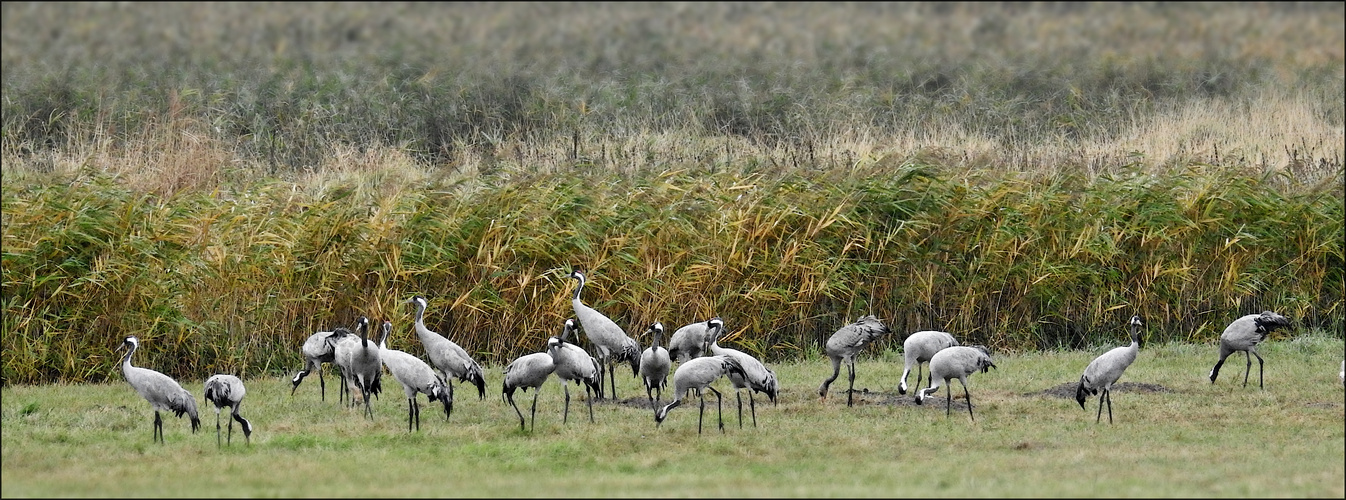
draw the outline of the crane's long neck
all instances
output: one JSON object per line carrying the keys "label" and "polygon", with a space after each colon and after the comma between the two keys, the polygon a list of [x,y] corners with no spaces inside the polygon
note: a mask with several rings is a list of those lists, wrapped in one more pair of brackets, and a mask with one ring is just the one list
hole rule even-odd
{"label": "crane's long neck", "polygon": [[661,346],[662,340],[662,336],[663,332],[662,329],[655,329],[652,341],[652,347],[657,347]]}
{"label": "crane's long neck", "polygon": [[582,274],[574,277],[580,282],[574,293],[573,297],[573,301],[580,302],[580,296],[583,288],[585,284],[585,279]]}
{"label": "crane's long neck", "polygon": [[427,341],[428,338],[433,339],[435,336],[426,326],[423,319],[424,312],[426,308],[424,302],[418,300],[415,302],[417,310],[414,323],[414,328],[423,343]]}
{"label": "crane's long neck", "polygon": [[1142,343],[1140,333],[1140,329],[1138,325],[1132,324],[1131,327],[1131,336],[1132,342],[1129,347],[1135,349],[1139,349]]}
{"label": "crane's long neck", "polygon": [[123,357],[121,362],[124,373],[127,369],[132,368],[131,361],[132,354],[133,354],[137,347],[135,344],[131,344],[127,349],[126,353]]}

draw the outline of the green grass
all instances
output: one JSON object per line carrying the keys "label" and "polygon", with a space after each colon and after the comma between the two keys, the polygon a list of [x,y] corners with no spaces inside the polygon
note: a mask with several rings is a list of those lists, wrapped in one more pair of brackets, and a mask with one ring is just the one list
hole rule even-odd
{"label": "green grass", "polygon": [[[441,497],[704,496],[931,496],[1171,497],[1210,496],[1342,497],[1343,493],[1343,388],[1336,375],[1344,347],[1340,338],[1311,334],[1265,343],[1266,390],[1256,389],[1256,365],[1249,387],[1241,387],[1243,357],[1231,358],[1216,385],[1205,378],[1215,358],[1215,346],[1180,343],[1146,346],[1121,381],[1162,386],[1154,392],[1118,391],[1114,397],[1115,424],[1095,423],[1096,398],[1082,411],[1073,399],[1044,395],[1044,391],[1075,382],[1086,363],[1110,345],[1087,350],[996,355],[999,369],[969,378],[977,421],[970,421],[957,388],[953,415],[946,418],[942,391],[930,406],[915,406],[894,391],[902,369],[900,352],[867,353],[857,367],[858,405],[845,407],[845,369],[828,399],[820,401],[815,390],[829,370],[825,359],[774,365],[783,386],[778,407],[759,399],[759,428],[738,429],[732,394],[726,398],[726,433],[714,430],[714,399],[710,399],[706,434],[697,435],[695,403],[673,410],[662,427],[655,427],[650,410],[603,402],[595,405],[596,423],[588,423],[582,396],[573,398],[569,424],[561,424],[562,391],[554,378],[542,388],[535,432],[520,432],[512,409],[499,399],[500,367],[489,368],[487,400],[468,399],[461,390],[451,422],[426,407],[420,433],[405,432],[405,402],[394,384],[374,406],[374,422],[336,404],[333,385],[326,403],[319,402],[317,380],[308,379],[292,399],[287,377],[252,378],[242,412],[257,426],[251,447],[239,442],[217,450],[213,436],[213,411],[202,412],[202,432],[192,436],[185,420],[166,418],[166,445],[151,443],[151,409],[125,384],[10,386],[3,388],[3,496],[437,496]],[[644,395],[635,378],[618,376],[621,400]],[[202,379],[185,384],[200,399]],[[519,399],[526,413],[531,394]]]}

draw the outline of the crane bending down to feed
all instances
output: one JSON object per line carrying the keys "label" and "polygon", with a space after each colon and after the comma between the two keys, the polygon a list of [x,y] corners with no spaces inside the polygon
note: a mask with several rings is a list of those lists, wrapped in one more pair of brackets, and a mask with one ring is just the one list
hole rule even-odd
{"label": "crane bending down to feed", "polygon": [[698,418],[698,434],[702,434],[702,425],[705,407],[704,390],[708,390],[715,394],[717,401],[717,413],[719,417],[719,429],[724,433],[721,393],[710,385],[723,376],[734,373],[742,377],[746,376],[740,363],[731,356],[720,355],[694,358],[680,364],[674,373],[675,400],[655,411],[656,428],[660,426],[671,410],[681,405],[687,391],[695,390],[700,402],[700,410]]}
{"label": "crane bending down to feed", "polygon": [[[948,332],[926,330],[913,333],[905,339],[903,348],[904,360],[904,368],[898,388],[899,394],[906,394],[908,388],[907,383],[907,378],[912,367],[916,367],[918,371],[915,383],[917,387],[921,386],[921,364],[929,361],[936,353],[945,348],[959,345],[958,341]],[[928,382],[933,384],[934,378],[932,373]]]}
{"label": "crane bending down to feed", "polygon": [[[587,337],[597,350],[601,370],[606,370],[607,378],[611,379],[612,399],[617,399],[615,384],[615,363],[624,361],[629,363],[634,377],[639,375],[640,348],[638,342],[630,337],[611,319],[581,301],[580,296],[586,283],[586,278],[580,270],[574,269],[569,276],[579,282],[572,299],[572,308]],[[604,396],[600,386],[600,398]]]}
{"label": "crane bending down to feed", "polygon": [[330,364],[334,363],[334,343],[351,332],[344,328],[337,328],[332,331],[323,331],[315,333],[309,336],[301,347],[301,353],[305,360],[305,366],[292,378],[292,397],[304,378],[315,370],[318,374],[322,399],[325,403],[325,382],[321,369],[322,364],[326,363]]}
{"label": "crane bending down to feed", "polygon": [[163,373],[150,369],[132,366],[131,357],[138,348],[139,340],[134,336],[127,336],[122,345],[127,351],[121,362],[124,378],[153,408],[155,412],[153,438],[156,442],[164,443],[163,437],[161,411],[170,411],[180,418],[185,414],[189,416],[193,434],[198,430],[200,424],[194,397],[177,382]]}
{"label": "crane bending down to feed", "polygon": [[1111,425],[1113,421],[1111,403],[1111,387],[1134,361],[1143,342],[1140,333],[1140,328],[1143,324],[1139,316],[1133,316],[1130,321],[1130,331],[1131,343],[1127,346],[1116,347],[1097,357],[1086,368],[1077,387],[1076,399],[1082,409],[1086,409],[1085,404],[1088,395],[1099,395],[1099,409],[1096,422],[1100,421],[1104,400],[1107,403]]}
{"label": "crane bending down to feed", "polygon": [[987,349],[982,346],[952,346],[939,351],[930,359],[931,386],[917,391],[916,398],[917,404],[922,404],[923,400],[938,390],[941,384],[950,386],[946,395],[946,418],[950,415],[952,393],[951,380],[955,378],[962,383],[967,401],[970,417],[975,421],[966,379],[970,375],[978,371],[985,373],[991,368],[996,368]]}
{"label": "crane bending down to feed", "polygon": [[759,392],[764,392],[775,406],[777,401],[778,391],[778,381],[773,371],[768,368],[758,359],[750,355],[734,349],[719,347],[718,342],[725,332],[723,322],[716,319],[711,322],[713,331],[708,349],[711,355],[726,355],[732,357],[739,363],[741,374],[736,371],[727,373],[734,387],[737,401],[739,425],[742,429],[742,418],[741,389],[750,389],[750,405],[754,427],[757,426],[755,415],[755,404],[754,393]]}
{"label": "crane bending down to feed", "polygon": [[561,379],[565,395],[565,407],[563,417],[563,424],[567,422],[570,397],[568,390],[568,381],[574,381],[585,386],[586,395],[591,423],[595,422],[592,407],[595,396],[601,392],[602,375],[600,362],[580,347],[568,340],[575,327],[575,320],[569,317],[565,322],[562,337],[552,337],[548,339],[547,350],[553,361],[555,375]]}
{"label": "crane bending down to feed", "polygon": [[1291,323],[1289,319],[1272,311],[1263,311],[1262,313],[1245,315],[1235,320],[1221,333],[1220,340],[1219,358],[1209,374],[1210,382],[1215,383],[1220,369],[1227,357],[1235,352],[1244,351],[1247,363],[1243,386],[1246,387],[1251,367],[1251,356],[1256,356],[1259,362],[1259,388],[1263,388],[1263,376],[1264,360],[1256,350],[1257,345],[1266,339],[1269,334],[1277,328],[1288,327]]}
{"label": "crane bending down to feed", "polygon": [[217,447],[220,446],[221,431],[220,418],[221,408],[231,407],[231,419],[228,425],[228,437],[231,444],[233,422],[238,421],[249,445],[253,428],[249,421],[240,415],[239,408],[246,391],[245,387],[240,379],[234,375],[222,374],[216,374],[207,379],[204,383],[204,396],[207,402],[211,402],[214,407],[217,418]]}
{"label": "crane bending down to feed", "polygon": [[655,322],[647,329],[647,333],[652,333],[652,344],[642,352],[639,365],[641,377],[647,391],[647,396],[651,403],[652,408],[656,408],[662,397],[662,390],[667,386],[667,378],[671,365],[670,351],[660,345],[664,330],[663,325],[659,322]]}
{"label": "crane bending down to feed", "polygon": [[515,410],[519,418],[521,430],[525,430],[525,419],[516,404],[513,397],[516,390],[522,390],[526,393],[530,388],[535,390],[530,413],[529,422],[535,430],[535,419],[537,398],[541,387],[556,369],[550,352],[539,352],[521,356],[510,363],[503,370],[502,395]]}
{"label": "crane bending down to feed", "polygon": [[839,374],[841,364],[845,362],[848,366],[849,382],[847,393],[847,406],[853,406],[853,399],[855,372],[855,358],[858,353],[873,341],[889,333],[890,329],[886,326],[874,315],[867,315],[854,322],[842,327],[829,338],[825,347],[825,351],[832,364],[833,372],[830,377],[824,380],[818,391],[821,398],[826,398],[831,383],[835,381]]}
{"label": "crane bending down to feed", "polygon": [[412,431],[413,421],[415,430],[419,431],[420,409],[417,394],[426,394],[429,402],[440,402],[444,408],[446,420],[450,419],[452,407],[452,395],[445,381],[426,362],[415,356],[400,350],[388,348],[386,343],[392,328],[391,322],[383,321],[379,345],[379,359],[403,388],[408,404],[408,432]]}
{"label": "crane bending down to feed", "polygon": [[424,313],[429,303],[424,296],[416,295],[405,302],[416,307],[414,328],[425,349],[431,364],[442,373],[452,392],[452,379],[456,377],[461,382],[471,382],[479,391],[479,400],[484,400],[485,387],[484,372],[480,364],[470,356],[463,347],[435,331],[429,330],[424,322]]}

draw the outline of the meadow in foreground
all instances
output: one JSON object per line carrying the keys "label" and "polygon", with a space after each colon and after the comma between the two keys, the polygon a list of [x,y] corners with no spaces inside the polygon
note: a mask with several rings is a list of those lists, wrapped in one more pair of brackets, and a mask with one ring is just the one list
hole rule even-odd
{"label": "meadow in foreground", "polygon": [[[922,407],[895,390],[902,368],[900,351],[865,354],[857,365],[857,404],[846,407],[844,376],[823,401],[815,390],[830,371],[824,359],[773,365],[782,383],[778,407],[758,396],[758,428],[753,428],[745,400],[744,428],[740,430],[732,387],[723,379],[725,431],[716,430],[715,399],[708,394],[705,434],[696,434],[696,401],[674,410],[658,429],[637,379],[619,374],[618,400],[595,403],[595,423],[588,422],[582,395],[572,400],[569,424],[561,424],[562,391],[554,378],[542,387],[535,431],[520,431],[513,410],[499,398],[500,366],[489,366],[487,399],[480,401],[460,389],[450,422],[434,411],[423,411],[421,432],[406,432],[406,402],[393,384],[374,403],[375,421],[337,403],[333,384],[322,403],[316,381],[308,380],[292,398],[288,376],[250,378],[242,412],[257,427],[250,446],[239,439],[217,450],[211,412],[202,405],[202,430],[193,436],[185,419],[166,418],[164,446],[151,443],[152,410],[125,382],[73,385],[14,385],[3,388],[3,496],[526,496],[1019,496],[1228,496],[1341,497],[1343,493],[1343,388],[1336,374],[1344,346],[1340,339],[1313,333],[1268,342],[1260,350],[1266,360],[1266,390],[1256,389],[1256,365],[1249,387],[1242,386],[1242,356],[1232,357],[1215,385],[1206,378],[1215,356],[1215,346],[1184,343],[1146,345],[1114,391],[1114,424],[1096,423],[1096,398],[1083,411],[1071,397],[1082,368],[1110,345],[1080,351],[1005,353],[995,357],[998,369],[969,378],[977,421],[970,420],[958,385],[951,416],[945,417],[944,389]],[[201,401],[201,379],[180,381]]]}

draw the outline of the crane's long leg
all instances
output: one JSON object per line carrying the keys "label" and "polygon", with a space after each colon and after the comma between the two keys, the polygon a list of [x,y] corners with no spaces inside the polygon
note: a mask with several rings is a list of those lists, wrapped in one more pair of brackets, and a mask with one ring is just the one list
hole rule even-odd
{"label": "crane's long leg", "polygon": [[[1247,362],[1245,370],[1245,378],[1243,383],[1243,387],[1246,387],[1248,379],[1250,372],[1251,364],[1251,360],[1250,351],[1245,351],[1245,358]],[[1259,360],[1261,359],[1259,355]]]}
{"label": "crane's long leg", "polygon": [[325,404],[325,381],[323,375],[322,365],[320,363],[317,370],[320,382],[321,399]]}
{"label": "crane's long leg", "polygon": [[[951,415],[951,408],[952,388],[950,384],[950,387],[946,394],[946,419]],[[948,385],[948,382],[945,383]]]}
{"label": "crane's long leg", "polygon": [[719,417],[719,428],[723,434],[724,432],[724,427],[722,415],[722,398],[721,393],[712,387],[706,387],[710,390],[716,395],[717,399],[717,414]]}
{"label": "crane's long leg", "polygon": [[1100,396],[1099,401],[1099,406],[1098,413],[1096,417],[1096,423],[1101,422],[1101,414],[1105,397],[1106,399],[1107,390],[1105,389],[1102,396]]}
{"label": "crane's long leg", "polygon": [[1259,361],[1259,388],[1264,390],[1263,379],[1264,359],[1254,350],[1250,350],[1254,356],[1256,356]]}
{"label": "crane's long leg", "polygon": [[702,434],[702,424],[705,405],[704,397],[703,393],[701,389],[696,389],[697,393],[700,400],[700,407],[698,421],[698,434]]}
{"label": "crane's long leg", "polygon": [[610,382],[612,391],[612,400],[615,401],[618,399],[617,396],[615,384],[615,364],[610,356],[605,359],[605,364],[607,364],[608,370],[608,375],[611,380]]}
{"label": "crane's long leg", "polygon": [[749,393],[750,397],[750,407],[752,414],[752,418],[755,429],[757,425],[755,414],[755,402],[754,393],[750,391]]}
{"label": "crane's long leg", "polygon": [[848,363],[849,373],[849,384],[847,394],[847,403],[849,407],[853,405],[853,398],[855,373],[854,358],[851,358]]}
{"label": "crane's long leg", "polygon": [[1112,409],[1110,393],[1110,388],[1104,390],[1104,396],[1107,400],[1107,404],[1109,413],[1110,423],[1111,425],[1113,422]]}
{"label": "crane's long leg", "polygon": [[[535,424],[536,404],[540,388],[535,388],[532,406],[530,412],[530,430],[535,429]],[[521,420],[521,429],[523,424],[522,416],[520,416]]]}
{"label": "crane's long leg", "polygon": [[217,448],[222,447],[221,438],[220,412],[216,407],[217,423]]}
{"label": "crane's long leg", "polygon": [[[973,415],[972,403],[971,403],[969,391],[965,381],[960,381],[964,389],[965,393],[965,398],[968,406],[969,414],[973,421],[975,421],[975,417]],[[952,392],[950,391],[950,397]]]}
{"label": "crane's long leg", "polygon": [[154,438],[158,443],[163,443],[162,426],[162,420],[160,414],[158,410],[155,411],[154,430]]}
{"label": "crane's long leg", "polygon": [[408,398],[408,432],[412,431],[413,422],[414,404],[414,398]]}
{"label": "crane's long leg", "polygon": [[568,421],[568,409],[570,400],[570,396],[568,390],[568,383],[565,381],[563,381],[563,386],[565,390],[565,402],[563,416],[563,424],[566,424]]}
{"label": "crane's long leg", "polygon": [[[231,445],[232,435],[232,428],[234,421],[231,417],[228,421],[228,431],[226,443]],[[217,409],[217,427],[218,425],[218,419],[219,415]],[[218,433],[218,427],[217,430]],[[217,438],[218,441],[218,435]]]}
{"label": "crane's long leg", "polygon": [[588,407],[591,423],[595,422],[594,418],[593,409],[593,401],[595,398],[590,394],[589,389],[590,389],[586,384],[586,400]]}
{"label": "crane's long leg", "polygon": [[742,418],[742,411],[741,396],[742,390],[738,388],[735,388],[736,399],[737,401],[737,406],[738,422],[741,430],[743,425]]}
{"label": "crane's long leg", "polygon": [[525,420],[517,406],[514,401],[511,393],[506,393],[506,398],[507,400],[515,410],[520,420],[521,431],[525,429]]}

